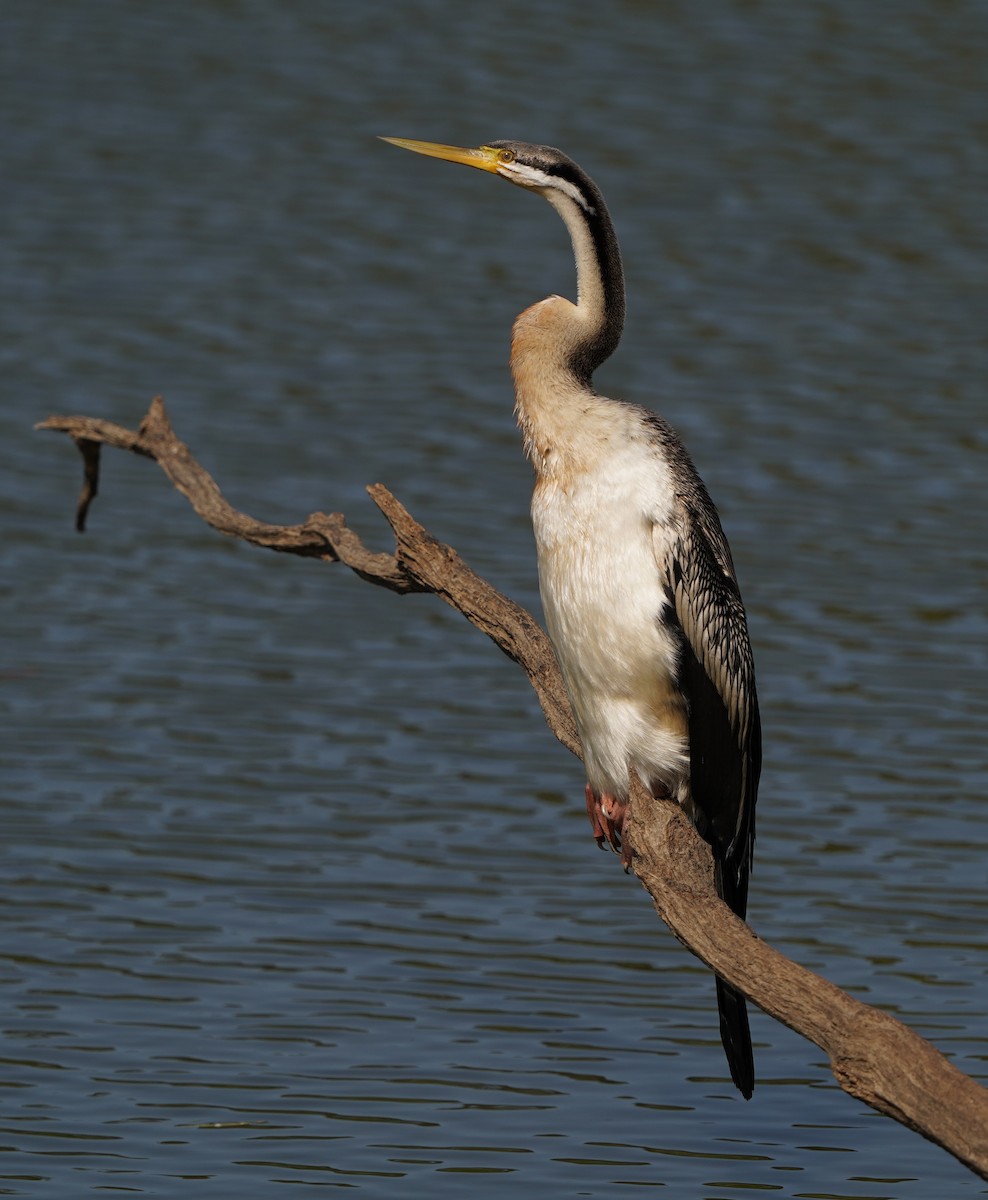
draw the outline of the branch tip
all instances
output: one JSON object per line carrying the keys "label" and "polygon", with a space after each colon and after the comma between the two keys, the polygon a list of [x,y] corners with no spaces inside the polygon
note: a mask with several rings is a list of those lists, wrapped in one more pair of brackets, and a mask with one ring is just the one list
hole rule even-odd
{"label": "branch tip", "polygon": [[76,435],[73,439],[82,456],[84,467],[84,479],[76,509],[75,526],[77,532],[84,532],[88,512],[92,502],[98,496],[101,455],[101,443],[92,439]]}

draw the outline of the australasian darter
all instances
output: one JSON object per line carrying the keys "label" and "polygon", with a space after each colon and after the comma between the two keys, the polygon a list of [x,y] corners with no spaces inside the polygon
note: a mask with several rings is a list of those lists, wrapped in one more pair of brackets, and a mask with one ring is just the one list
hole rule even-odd
{"label": "australasian darter", "polygon": [[[732,559],[716,510],[680,440],[664,419],[639,406],[602,397],[592,389],[592,373],[618,346],[625,315],[624,277],[616,236],[600,191],[583,170],[556,148],[499,140],[474,150],[388,137],[397,146],[484,170],[544,196],[561,216],[571,236],[577,271],[577,303],[553,295],[522,312],[513,326],[511,357],[517,417],[536,477],[532,506],[542,601],[548,628],[575,716],[585,759],[587,808],[596,840],[621,851],[625,867],[632,859],[622,836],[628,807],[629,771],[633,769],[651,794],[677,800],[713,850],[717,891],[735,913],[745,915],[755,827],[754,814],[761,759],[760,725],[747,624]],[[717,978],[721,1034],[734,1084],[749,1098],[755,1081],[745,997]]]}

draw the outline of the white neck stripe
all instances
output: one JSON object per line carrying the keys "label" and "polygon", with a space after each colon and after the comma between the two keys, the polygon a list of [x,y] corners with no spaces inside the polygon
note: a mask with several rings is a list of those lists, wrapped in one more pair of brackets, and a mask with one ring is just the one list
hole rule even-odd
{"label": "white neck stripe", "polygon": [[514,163],[498,167],[499,172],[517,184],[528,187],[550,189],[560,192],[572,199],[587,215],[594,215],[595,209],[588,203],[584,194],[576,185],[559,177],[530,166]]}

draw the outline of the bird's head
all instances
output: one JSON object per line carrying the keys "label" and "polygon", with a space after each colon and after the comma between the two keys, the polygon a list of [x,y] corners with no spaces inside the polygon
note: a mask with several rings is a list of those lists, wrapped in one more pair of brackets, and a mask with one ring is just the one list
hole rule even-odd
{"label": "bird's head", "polygon": [[594,211],[593,198],[588,194],[587,177],[567,155],[552,147],[502,139],[474,149],[407,139],[386,137],[382,140],[414,152],[477,168],[502,177],[518,186],[547,195],[552,192],[563,192],[590,214]]}

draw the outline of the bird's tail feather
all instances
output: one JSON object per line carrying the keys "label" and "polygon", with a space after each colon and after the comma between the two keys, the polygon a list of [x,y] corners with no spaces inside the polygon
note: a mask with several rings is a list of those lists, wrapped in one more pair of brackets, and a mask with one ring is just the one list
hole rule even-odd
{"label": "bird's tail feather", "polygon": [[716,983],[721,1037],[734,1084],[746,1099],[751,1099],[754,1086],[754,1063],[745,997],[718,977]]}
{"label": "bird's tail feather", "polygon": [[[717,977],[716,984],[721,1037],[733,1081],[746,1100],[751,1098],[754,1086],[754,1063],[745,996]],[[739,871],[718,858],[715,862],[715,882],[718,893],[735,913],[744,919],[747,899],[747,870]]]}

